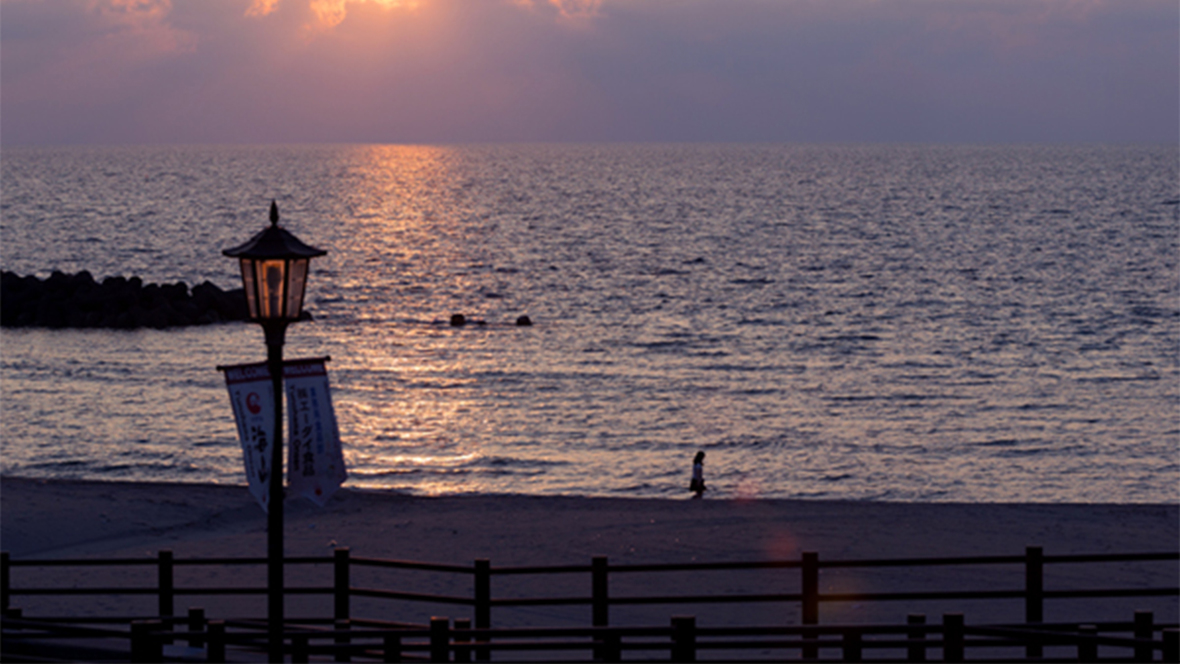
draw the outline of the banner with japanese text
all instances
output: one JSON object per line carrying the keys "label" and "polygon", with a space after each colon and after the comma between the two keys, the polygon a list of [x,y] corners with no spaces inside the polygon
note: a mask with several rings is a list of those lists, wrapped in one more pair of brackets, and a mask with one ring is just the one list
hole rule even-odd
{"label": "banner with japanese text", "polygon": [[250,493],[254,496],[264,510],[268,508],[270,469],[272,455],[269,444],[274,438],[274,402],[273,387],[269,372],[265,363],[219,367],[224,372],[241,444]]}
{"label": "banner with japanese text", "polygon": [[[284,361],[284,389],[287,393],[288,483],[292,494],[303,495],[322,507],[347,478],[338,429],[331,400],[324,358]],[[218,368],[224,372],[237,425],[250,492],[266,511],[268,505],[271,456],[270,442],[274,439],[274,399],[272,383],[266,362]]]}
{"label": "banner with japanese text", "polygon": [[288,480],[292,493],[303,495],[322,507],[347,478],[338,429],[330,394],[324,359],[291,360],[284,364],[284,381],[287,394],[289,455],[288,462]]}

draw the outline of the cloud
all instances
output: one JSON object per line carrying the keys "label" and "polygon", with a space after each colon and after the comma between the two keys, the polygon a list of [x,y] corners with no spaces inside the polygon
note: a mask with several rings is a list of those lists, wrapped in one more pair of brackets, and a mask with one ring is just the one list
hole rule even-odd
{"label": "cloud", "polygon": [[[400,7],[410,9],[416,8],[421,5],[421,0],[286,0],[293,2],[305,2],[314,17],[314,22],[305,27],[323,29],[331,29],[343,23],[349,14],[349,6],[374,5],[389,9]],[[560,20],[576,22],[599,17],[604,0],[499,0],[503,3],[525,9],[535,10],[539,6],[548,6],[555,10]],[[264,17],[275,12],[282,0],[252,0],[244,15],[251,17]],[[492,2],[496,0],[478,0],[482,2]],[[127,0],[133,2],[138,0]]]}
{"label": "cloud", "polygon": [[673,0],[579,0],[224,0],[220,2],[160,0],[1,0],[0,59],[4,84],[0,137],[5,143],[186,142],[752,141],[1175,141],[1180,123],[1177,7],[1174,2],[774,2],[685,2]]}
{"label": "cloud", "polygon": [[172,0],[89,0],[90,9],[110,21],[135,26],[141,26],[145,24],[156,24],[172,10]]}
{"label": "cloud", "polygon": [[[419,4],[418,0],[304,0],[314,17],[314,22],[305,27],[324,29],[330,29],[339,25],[347,18],[350,4],[356,6],[369,4],[389,9],[403,7],[411,9],[416,8]],[[246,12],[246,16],[253,17],[265,17],[275,12],[282,0],[253,0]]]}
{"label": "cloud", "polygon": [[593,18],[600,16],[604,0],[512,0],[512,4],[529,9],[535,9],[540,1],[557,10],[558,14],[562,19],[571,20],[581,20]]}
{"label": "cloud", "polygon": [[19,0],[4,3],[5,21],[0,25],[6,95],[20,99],[39,96],[47,100],[64,100],[79,95],[108,95],[129,78],[144,68],[192,54],[199,42],[196,34],[174,26],[168,21],[173,8],[172,0],[59,0],[48,4]]}
{"label": "cloud", "polygon": [[409,0],[311,0],[310,7],[322,27],[330,28],[338,25],[345,20],[348,11],[347,7],[350,3],[354,5],[371,4],[387,8],[403,7],[412,8],[418,4]]}
{"label": "cloud", "polygon": [[89,0],[88,9],[99,18],[95,24],[96,30],[105,32],[108,40],[120,42],[120,48],[137,50],[132,56],[141,57],[151,54],[163,54],[172,52],[191,51],[195,42],[195,35],[175,29],[168,22],[168,17],[173,8],[172,0]]}
{"label": "cloud", "polygon": [[280,0],[252,0],[251,4],[246,10],[245,15],[249,17],[261,17],[266,16],[272,13],[276,10]]}

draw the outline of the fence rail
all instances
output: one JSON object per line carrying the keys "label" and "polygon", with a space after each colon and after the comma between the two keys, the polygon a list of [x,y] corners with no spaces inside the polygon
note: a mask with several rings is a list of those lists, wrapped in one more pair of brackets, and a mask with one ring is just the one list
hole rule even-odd
{"label": "fence rail", "polygon": [[[1024,626],[990,626],[991,632],[969,632],[992,647],[1018,630],[1028,658],[1041,657],[1044,645],[1064,639],[1073,645],[1113,647],[1119,637],[1095,636],[1077,625],[1067,638],[1044,625],[1044,602],[1049,599],[1135,597],[1180,597],[1180,587],[1124,588],[1045,588],[1045,567],[1085,563],[1137,563],[1157,561],[1180,561],[1180,552],[1068,555],[1046,556],[1040,547],[1027,547],[1023,555],[857,560],[821,560],[817,552],[805,552],[796,560],[612,565],[606,557],[594,557],[589,565],[524,566],[493,567],[488,559],[475,560],[472,566],[354,557],[347,548],[336,549],[333,555],[285,558],[286,565],[315,565],[332,567],[330,583],[285,588],[288,595],[322,595],[332,598],[332,624],[352,624],[352,598],[360,597],[472,607],[473,625],[455,632],[464,638],[491,638],[492,614],[494,608],[581,605],[591,607],[591,629],[609,628],[611,606],[791,602],[799,606],[802,626],[775,633],[777,639],[800,637],[795,645],[775,645],[793,651],[797,646],[803,658],[814,658],[822,649],[840,647],[846,658],[860,651],[885,648],[881,643],[864,640],[869,631],[840,627],[840,645],[827,645],[821,637],[830,632],[819,624],[821,605],[845,602],[1024,599]],[[266,564],[266,558],[223,558],[179,559],[164,549],[154,558],[43,560],[13,560],[7,552],[0,553],[0,600],[8,626],[20,618],[10,610],[13,597],[77,595],[151,595],[157,597],[158,619],[169,625],[181,623],[174,611],[177,596],[264,595],[266,587],[176,586],[175,573],[178,567],[217,565],[235,567]],[[1022,565],[1023,587],[989,590],[961,589],[896,592],[820,592],[819,570],[922,567]],[[610,594],[611,576],[679,572],[709,572],[769,569],[798,569],[800,592],[630,596]],[[104,566],[155,566],[156,584],[148,586],[92,587],[35,587],[20,583],[19,572],[29,568],[70,568]],[[360,587],[351,583],[354,568],[407,569],[472,577],[472,594],[460,596]],[[590,575],[590,595],[558,597],[493,597],[491,588],[494,577],[559,574]],[[692,633],[703,650],[715,649],[729,637],[752,638],[753,633],[717,632],[694,626]],[[492,651],[508,647],[500,640],[509,636],[501,629],[495,632],[494,642],[472,647],[477,659],[486,659]],[[596,641],[594,653],[600,659],[615,652],[613,642],[626,633],[618,631]],[[925,638],[947,628],[919,623],[904,628]],[[636,643],[618,647],[640,649],[671,647]],[[314,650],[321,635],[306,635],[308,647]],[[1143,653],[1148,645],[1119,643]],[[1166,638],[1150,647],[1162,653]],[[556,649],[580,649],[572,642]],[[401,632],[398,639],[417,638]],[[1135,639],[1143,642],[1143,626]],[[360,631],[349,631],[355,641]],[[536,631],[527,639],[541,638]],[[403,652],[414,649],[403,643]],[[925,648],[943,648],[946,643]]]}
{"label": "fence rail", "polygon": [[[817,553],[804,552],[799,560],[739,562],[611,565],[606,557],[594,557],[590,565],[492,567],[486,559],[467,566],[411,561],[353,557],[347,548],[337,548],[333,556],[285,558],[286,565],[333,565],[333,585],[287,587],[285,593],[293,595],[333,595],[336,619],[349,619],[350,597],[370,597],[474,606],[478,615],[496,607],[590,605],[603,626],[611,605],[760,602],[788,602],[801,604],[804,624],[817,624],[820,604],[842,602],[1003,599],[1025,598],[1025,622],[1043,622],[1043,604],[1045,599],[1169,596],[1180,596],[1180,587],[1044,589],[1044,567],[1051,564],[1180,561],[1180,552],[1130,553],[1044,556],[1041,547],[1028,547],[1024,556],[989,556],[860,560],[820,560]],[[266,594],[266,587],[176,587],[174,577],[176,567],[217,565],[228,566],[266,565],[266,557],[175,559],[170,550],[161,550],[155,558],[13,560],[7,552],[0,553],[0,610],[9,608],[13,596],[62,595],[156,595],[161,616],[172,615],[176,596]],[[1024,565],[1024,587],[999,590],[960,590],[897,592],[821,593],[818,586],[819,569],[1005,565]],[[801,593],[783,593],[628,597],[609,595],[609,575],[618,574],[716,571],[795,568],[801,571]],[[13,569],[37,567],[92,567],[97,566],[156,566],[157,583],[150,587],[12,587],[11,578]],[[470,575],[476,579],[472,596],[452,596],[353,586],[350,582],[353,567],[404,569]],[[591,574],[591,596],[534,598],[493,598],[490,593],[491,579],[497,575]]]}
{"label": "fence rail", "polygon": [[[1138,614],[1135,621],[1087,624],[1067,623],[1036,625],[967,625],[962,614],[943,614],[941,624],[904,625],[828,625],[809,627],[698,627],[693,616],[673,616],[668,626],[471,629],[469,621],[435,617],[429,625],[375,626],[364,621],[335,621],[330,628],[289,624],[284,633],[284,649],[292,662],[308,662],[312,656],[331,656],[335,661],[372,660],[389,662],[419,659],[435,662],[467,662],[492,659],[494,654],[507,654],[512,661],[525,654],[583,653],[587,661],[624,661],[627,653],[663,653],[672,662],[692,662],[716,652],[731,660],[736,652],[747,658],[751,650],[781,652],[773,658],[853,662],[872,661],[924,662],[934,658],[948,662],[998,658],[1012,649],[1055,647],[1072,648],[1078,662],[1099,661],[1100,646],[1118,661],[1154,662],[1180,662],[1180,629],[1175,625],[1147,625]],[[143,619],[127,621],[127,628],[97,628],[65,621],[21,618],[9,613],[2,619],[5,650],[19,657],[30,650],[21,646],[49,639],[64,642],[85,640],[96,653],[95,640],[109,641],[108,652],[123,651],[131,662],[157,662],[180,659],[226,662],[227,649],[265,650],[268,637],[264,620],[211,620],[195,626],[190,619]],[[1008,652],[1005,661],[1045,661],[1040,656],[1014,657]],[[185,642],[189,648],[179,653],[169,648],[174,641]],[[187,631],[175,631],[176,626],[188,622]],[[1070,661],[1060,655],[1052,661]]]}

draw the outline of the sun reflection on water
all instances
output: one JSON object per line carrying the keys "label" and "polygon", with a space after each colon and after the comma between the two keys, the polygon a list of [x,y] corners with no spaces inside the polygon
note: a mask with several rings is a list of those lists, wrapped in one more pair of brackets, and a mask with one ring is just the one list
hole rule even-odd
{"label": "sun reflection on water", "polygon": [[[472,395],[480,386],[473,373],[490,361],[489,339],[476,328],[457,330],[448,325],[452,313],[463,313],[473,321],[483,321],[490,311],[476,275],[482,267],[477,234],[481,211],[472,201],[470,176],[464,174],[459,154],[454,149],[434,146],[358,146],[344,179],[349,189],[339,193],[347,202],[349,214],[340,222],[331,239],[337,263],[330,267],[336,277],[323,290],[318,301],[325,317],[344,318],[361,326],[365,333],[352,337],[342,355],[347,358],[337,367],[343,373],[337,406],[343,432],[351,441],[352,486],[383,487],[395,485],[411,475],[416,490],[430,492],[431,475],[461,473],[484,456],[476,447],[486,424],[480,404]],[[457,301],[468,305],[461,311],[451,311]]]}

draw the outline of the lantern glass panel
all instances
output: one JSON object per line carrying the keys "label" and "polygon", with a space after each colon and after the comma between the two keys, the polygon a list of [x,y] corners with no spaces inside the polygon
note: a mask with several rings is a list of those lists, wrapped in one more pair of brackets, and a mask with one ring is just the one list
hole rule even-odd
{"label": "lantern glass panel", "polygon": [[301,312],[309,263],[309,259],[292,259],[289,264],[289,271],[287,281],[286,305],[285,314],[288,318],[297,319]]}
{"label": "lantern glass panel", "polygon": [[251,319],[259,317],[259,307],[255,279],[254,260],[243,258],[240,262],[243,284],[247,301],[249,315]]}
{"label": "lantern glass panel", "polygon": [[275,260],[263,260],[257,261],[257,281],[259,292],[259,301],[260,309],[258,317],[264,319],[277,319],[286,318],[284,307],[286,296],[285,289],[286,283],[287,261],[282,259]]}

